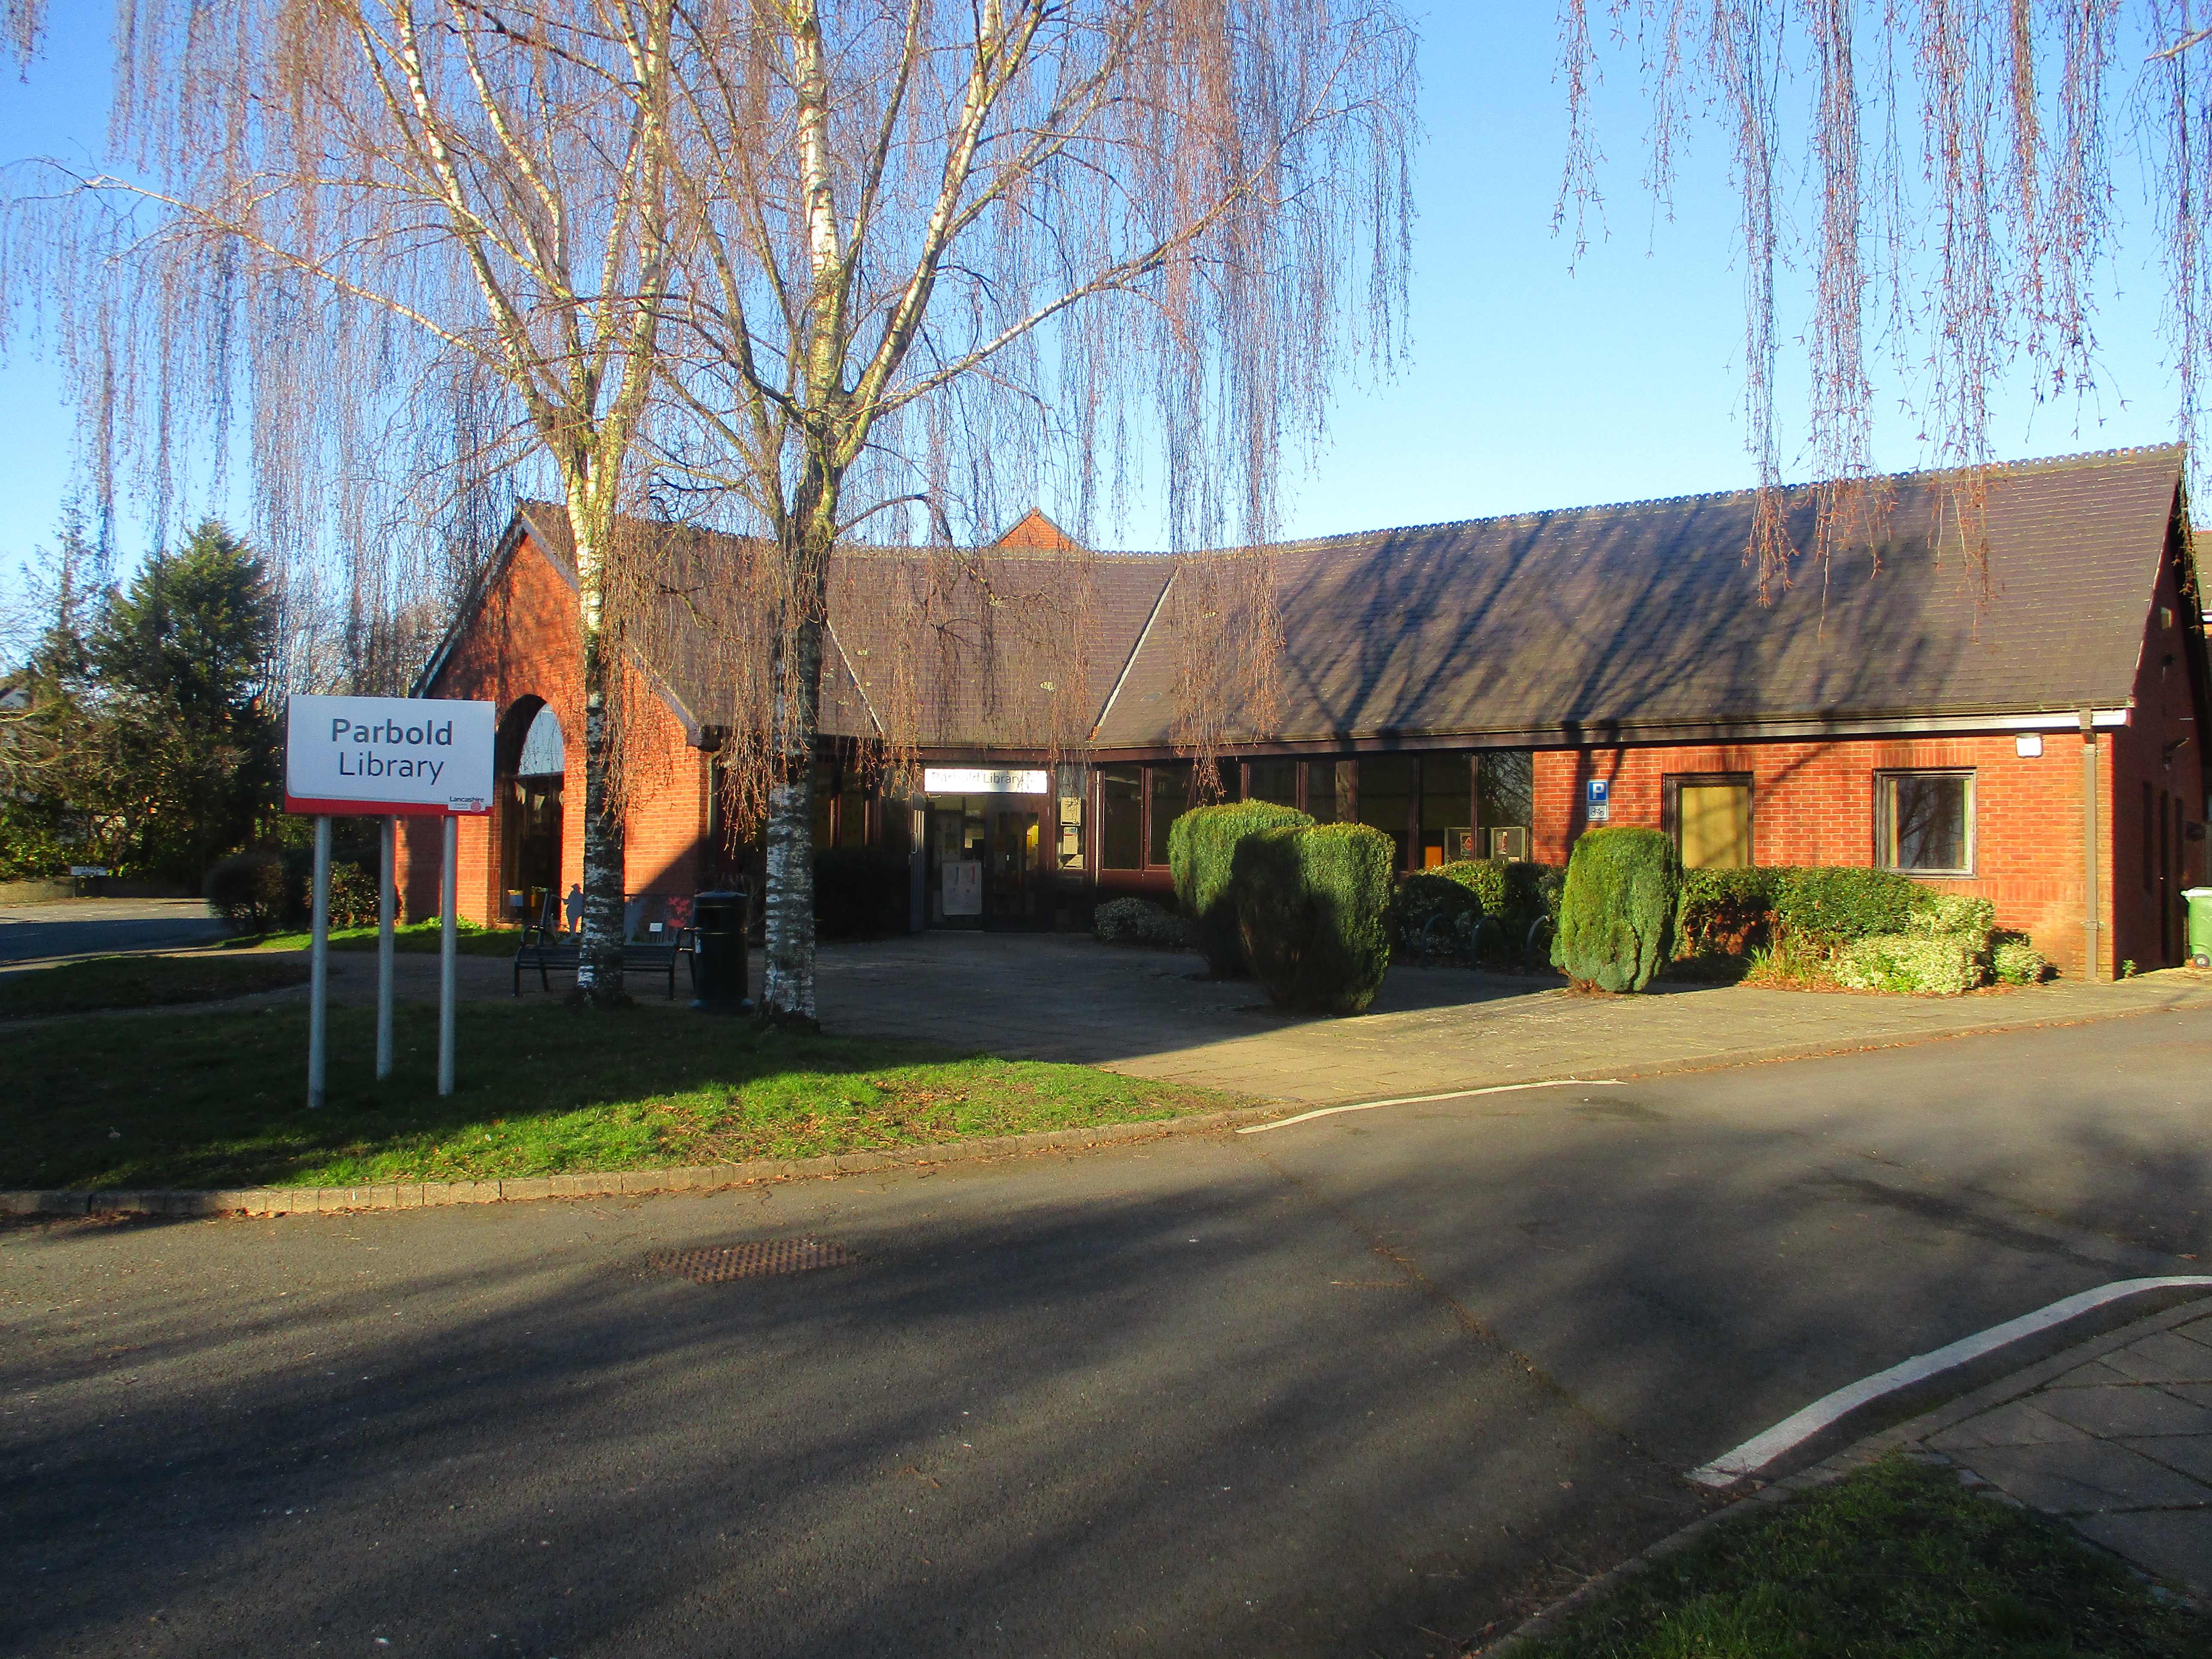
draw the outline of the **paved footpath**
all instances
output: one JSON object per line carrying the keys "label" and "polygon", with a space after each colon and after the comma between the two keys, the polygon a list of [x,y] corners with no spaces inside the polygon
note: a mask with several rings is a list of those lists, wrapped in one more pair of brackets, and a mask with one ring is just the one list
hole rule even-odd
{"label": "paved footpath", "polygon": [[1109,948],[1081,937],[933,933],[821,951],[817,1000],[825,1026],[975,1045],[1007,1054],[1095,1064],[1132,1074],[1310,1103],[1425,1094],[1544,1077],[1642,1075],[1689,1066],[1862,1050],[1981,1031],[2082,1022],[2212,1004],[2212,975],[2171,969],[2114,985],[2057,984],[1948,999],[1817,994],[1716,986],[1661,985],[1653,994],[1626,998],[1577,996],[1552,979],[1395,966],[1373,1011],[1355,1019],[1304,1018],[1273,1010],[1253,982],[1211,981],[1194,954]]}
{"label": "paved footpath", "polygon": [[1893,1437],[1911,1449],[1940,1454],[1972,1479],[2036,1509],[2066,1518],[2093,1540],[2203,1597],[2212,1598],[2212,1303],[2195,1301],[2064,1354],[1958,1402]]}

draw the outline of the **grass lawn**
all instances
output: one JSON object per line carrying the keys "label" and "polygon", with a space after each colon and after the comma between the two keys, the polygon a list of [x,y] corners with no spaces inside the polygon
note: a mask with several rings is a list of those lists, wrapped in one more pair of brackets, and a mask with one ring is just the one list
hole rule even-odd
{"label": "grass lawn", "polygon": [[118,956],[94,958],[0,976],[0,1020],[104,1010],[148,1007],[231,998],[306,982],[309,967],[296,962],[194,957]]}
{"label": "grass lawn", "polygon": [[1519,1650],[1516,1659],[1955,1659],[1987,1656],[2039,1659],[2088,1655],[2144,1659],[2212,1654],[2212,1633],[2188,1607],[2158,1599],[2112,1559],[2092,1553],[2058,1524],[1962,1490],[1949,1474],[1894,1456],[1771,1511],[1722,1523],[1686,1551],[1657,1562],[1547,1638]]}
{"label": "grass lawn", "polygon": [[[456,926],[456,953],[471,955],[512,956],[520,944],[520,928],[484,927],[462,920]],[[312,948],[312,933],[306,931],[244,936],[223,942],[226,950],[303,951]],[[395,951],[411,953],[435,953],[441,949],[441,930],[440,922],[432,921],[394,927]],[[373,926],[331,930],[328,939],[331,949],[352,951],[374,951],[377,946],[378,929]]]}
{"label": "grass lawn", "polygon": [[645,1006],[613,1013],[580,1013],[553,1002],[464,1002],[459,1013],[457,1093],[442,1100],[434,1091],[436,1009],[411,1004],[397,1011],[397,1073],[383,1085],[374,1080],[374,1010],[331,1010],[329,1105],[313,1113],[304,1107],[307,1041],[304,1008],[54,1024],[0,1033],[0,1188],[118,1188],[360,1184],[410,1180],[466,1180],[884,1149],[973,1137],[1169,1117],[1241,1103],[1237,1097],[1133,1079],[1086,1066],[979,1057],[909,1042],[779,1033],[746,1022]]}

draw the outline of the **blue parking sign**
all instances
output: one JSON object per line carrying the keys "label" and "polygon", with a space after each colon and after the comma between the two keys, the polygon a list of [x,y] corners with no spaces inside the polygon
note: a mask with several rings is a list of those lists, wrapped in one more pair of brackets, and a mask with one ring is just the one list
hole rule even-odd
{"label": "blue parking sign", "polygon": [[1609,818],[1609,780],[1593,778],[1586,781],[1586,822],[1595,824],[1607,823]]}

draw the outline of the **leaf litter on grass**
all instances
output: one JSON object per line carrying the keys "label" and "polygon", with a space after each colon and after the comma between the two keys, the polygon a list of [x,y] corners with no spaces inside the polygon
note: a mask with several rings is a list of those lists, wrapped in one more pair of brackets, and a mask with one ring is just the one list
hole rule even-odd
{"label": "leaf litter on grass", "polygon": [[1237,1103],[1233,1097],[1079,1066],[958,1054],[906,1041],[787,1034],[649,1010],[581,1017],[550,1003],[464,1005],[459,1091],[444,1098],[434,1094],[435,1009],[409,1006],[399,1010],[398,1074],[382,1085],[357,1060],[373,1049],[373,1010],[332,1011],[330,1104],[319,1113],[304,1109],[305,1014],[165,1016],[104,1024],[100,1044],[46,1027],[0,1035],[0,1063],[21,1085],[0,1100],[0,1186],[131,1188],[374,1184],[421,1180],[474,1180],[890,1148],[970,1137],[1166,1117]]}

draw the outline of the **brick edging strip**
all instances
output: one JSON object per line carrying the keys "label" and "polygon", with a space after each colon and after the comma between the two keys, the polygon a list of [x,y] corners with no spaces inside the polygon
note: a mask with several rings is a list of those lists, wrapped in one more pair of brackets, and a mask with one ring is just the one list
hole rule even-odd
{"label": "brick edging strip", "polygon": [[1924,1440],[1983,1411],[2024,1395],[2057,1376],[2145,1337],[2203,1315],[2208,1297],[2199,1295],[2085,1340],[1904,1422],[1880,1431],[1803,1469],[1768,1484],[1741,1486],[1728,1502],[1587,1582],[1488,1644],[1473,1650],[1473,1659],[1504,1659],[1553,1632],[1572,1613],[1605,1595],[1650,1565],[1692,1545],[1712,1529],[1840,1479],[1898,1449]]}
{"label": "brick edging strip", "polygon": [[137,1214],[187,1218],[240,1212],[260,1215],[427,1207],[566,1197],[599,1197],[712,1190],[763,1182],[848,1175],[1204,1132],[1274,1117],[1300,1108],[1286,1102],[1168,1119],[1152,1119],[873,1152],[835,1153],[802,1159],[764,1159],[683,1167],[509,1178],[477,1182],[414,1182],[328,1188],[269,1187],[203,1190],[0,1190],[0,1215]]}

